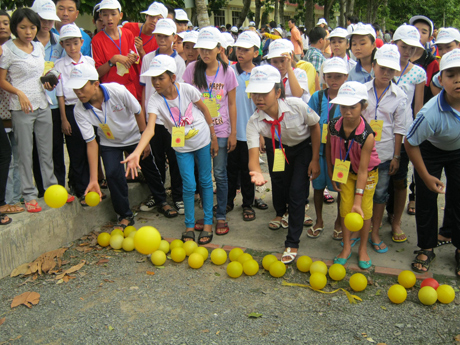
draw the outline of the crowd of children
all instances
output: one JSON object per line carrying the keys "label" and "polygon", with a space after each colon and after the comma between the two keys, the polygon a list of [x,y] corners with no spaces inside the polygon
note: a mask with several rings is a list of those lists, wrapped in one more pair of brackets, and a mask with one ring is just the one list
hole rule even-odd
{"label": "crowd of children", "polygon": [[[460,32],[455,28],[440,28],[434,42],[436,57],[427,43],[433,38],[434,26],[429,18],[419,15],[397,28],[391,36],[383,35],[379,26],[362,23],[350,16],[349,27],[331,29],[322,17],[307,36],[303,26],[290,19],[288,34],[273,22],[258,31],[252,21],[247,28],[227,27],[193,27],[184,9],[174,9],[154,1],[143,13],[144,23],[123,22],[123,10],[118,0],[102,0],[93,10],[95,33],[90,35],[75,24],[80,8],[80,0],[36,0],[31,8],[18,8],[10,15],[0,10],[0,225],[12,223],[8,214],[42,211],[37,201],[52,184],[69,185],[69,203],[76,199],[85,207],[84,195],[92,190],[106,197],[100,190],[108,187],[114,211],[119,218],[115,228],[123,229],[135,223],[128,197],[128,180],[145,181],[152,195],[140,205],[141,212],[156,209],[168,218],[186,215],[182,240],[210,243],[215,235],[225,235],[231,230],[226,214],[234,209],[238,189],[242,195],[242,220],[256,220],[255,208],[266,210],[269,206],[255,196],[255,187],[267,183],[260,167],[260,153],[267,155],[275,217],[267,224],[271,230],[288,229],[281,261],[288,264],[296,259],[304,226],[308,238],[317,239],[326,227],[322,204],[337,201],[337,212],[331,236],[343,246],[333,262],[346,264],[358,242],[358,266],[365,270],[372,266],[367,244],[378,254],[389,250],[379,234],[386,208],[391,226],[391,239],[397,243],[408,241],[400,222],[406,204],[408,177],[412,180],[407,211],[416,219],[418,247],[411,269],[426,273],[435,257],[434,247],[452,243],[455,247],[456,274],[460,276],[460,196],[455,169],[460,166],[459,120],[460,116]],[[348,213],[357,212],[364,220],[363,229],[352,234],[343,221]],[[438,233],[437,195],[445,193],[446,203],[443,226]],[[310,184],[313,188],[316,221],[308,216]],[[168,201],[164,184],[167,170],[170,174],[172,205]],[[204,218],[195,220],[195,199],[200,197]],[[70,158],[68,175],[64,161],[64,141]],[[414,176],[408,176],[409,162],[414,166]],[[444,170],[447,188],[440,179]],[[339,192],[334,199],[328,191]]]}

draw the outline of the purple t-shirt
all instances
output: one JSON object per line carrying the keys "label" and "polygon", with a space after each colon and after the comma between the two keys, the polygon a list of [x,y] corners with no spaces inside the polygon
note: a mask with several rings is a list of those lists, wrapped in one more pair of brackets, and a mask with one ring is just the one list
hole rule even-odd
{"label": "purple t-shirt", "polygon": [[[238,83],[233,69],[229,66],[225,72],[221,64],[220,64],[217,76],[206,76],[209,89],[214,81],[214,84],[212,90],[212,98],[216,98],[218,116],[212,119],[217,137],[222,138],[228,138],[231,132],[231,127],[228,110],[228,92],[234,90],[238,85]],[[195,66],[196,62],[192,62],[187,67],[183,75],[184,82],[193,85]],[[201,100],[209,99],[209,90],[205,89],[198,89],[201,93]]]}

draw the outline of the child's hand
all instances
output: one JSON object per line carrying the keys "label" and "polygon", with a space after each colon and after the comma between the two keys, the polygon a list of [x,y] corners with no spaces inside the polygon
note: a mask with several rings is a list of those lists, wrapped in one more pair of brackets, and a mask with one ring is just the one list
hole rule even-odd
{"label": "child's hand", "polygon": [[260,136],[259,139],[259,149],[260,153],[264,153],[266,152],[265,141],[264,137],[262,136]]}
{"label": "child's hand", "polygon": [[134,179],[138,176],[137,170],[138,168],[140,169],[139,161],[140,157],[138,154],[133,152],[133,153],[128,156],[124,161],[121,161],[121,165],[127,163],[126,172],[125,176],[128,177],[131,171],[131,178]]}
{"label": "child's hand", "polygon": [[445,186],[444,183],[437,178],[431,175],[429,175],[429,176],[425,181],[424,179],[425,184],[430,191],[440,194],[445,194],[445,189],[444,191]]}
{"label": "child's hand", "polygon": [[340,184],[338,182],[334,181],[332,181],[332,178],[330,178],[332,182],[332,186],[334,187],[335,191],[340,192],[341,192],[341,189],[339,187]]}
{"label": "child's hand", "polygon": [[211,158],[215,158],[218,154],[219,148],[217,138],[218,137],[214,136],[211,141],[211,148],[210,150],[211,154]]}
{"label": "child's hand", "polygon": [[43,84],[44,88],[48,91],[53,91],[55,89],[56,85],[52,86],[51,85],[49,82],[47,82]]}
{"label": "child's hand", "polygon": [[[87,193],[91,192],[95,192],[99,194],[100,198],[101,198],[102,198],[102,195],[98,181],[97,180],[93,182],[91,180],[90,182],[87,187],[87,188],[84,193],[85,197]],[[101,199],[99,200],[101,201],[103,199]]]}
{"label": "child's hand", "polygon": [[227,151],[228,153],[234,150],[236,147],[237,140],[236,139],[236,134],[232,133],[228,138],[227,147]]}
{"label": "child's hand", "polygon": [[389,174],[390,176],[396,174],[399,168],[399,163],[400,163],[398,159],[393,158],[390,164],[389,170]]}
{"label": "child's hand", "polygon": [[135,40],[135,46],[138,52],[141,53],[145,53],[144,50],[143,46],[143,42],[141,38],[140,37],[136,37]]}
{"label": "child's hand", "polygon": [[361,206],[355,205],[354,204],[351,210],[352,213],[356,213],[360,214],[363,219],[364,217],[364,216]]}
{"label": "child's hand", "polygon": [[31,103],[27,97],[22,91],[18,91],[17,95],[21,106],[22,111],[26,114],[28,114],[31,110],[33,113],[33,108]]}
{"label": "child's hand", "polygon": [[311,181],[317,178],[320,174],[320,168],[319,161],[317,160],[312,160],[310,163],[308,170],[308,176],[310,176],[310,179]]}
{"label": "child's hand", "polygon": [[72,135],[72,129],[70,123],[67,121],[61,123],[61,127],[62,131],[65,135],[70,136]]}
{"label": "child's hand", "polygon": [[289,53],[282,53],[284,54],[280,54],[284,57],[284,60],[286,71],[292,70],[291,59],[291,57]]}
{"label": "child's hand", "polygon": [[116,64],[117,62],[121,64],[126,68],[128,69],[130,68],[132,64],[131,59],[127,56],[119,55],[115,55],[111,60]]}
{"label": "child's hand", "polygon": [[143,152],[142,159],[143,160],[150,156],[151,151],[150,146],[151,145],[146,145],[146,147],[145,147]]}
{"label": "child's hand", "polygon": [[262,174],[262,173],[254,171],[250,171],[251,178],[251,182],[258,186],[264,185],[264,184],[268,182],[269,181],[265,180]]}

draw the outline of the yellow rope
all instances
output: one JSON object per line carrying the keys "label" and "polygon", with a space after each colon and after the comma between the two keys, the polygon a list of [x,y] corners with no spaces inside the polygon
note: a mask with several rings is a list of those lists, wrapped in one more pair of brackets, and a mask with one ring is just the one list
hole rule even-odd
{"label": "yellow rope", "polygon": [[361,301],[363,300],[359,297],[355,295],[350,294],[349,292],[342,288],[339,288],[333,291],[327,292],[329,291],[324,291],[316,289],[315,289],[309,285],[305,284],[289,283],[283,280],[282,285],[287,286],[294,286],[308,288],[317,292],[319,292],[325,294],[333,294],[341,290],[345,293],[350,303],[356,303],[356,301]]}

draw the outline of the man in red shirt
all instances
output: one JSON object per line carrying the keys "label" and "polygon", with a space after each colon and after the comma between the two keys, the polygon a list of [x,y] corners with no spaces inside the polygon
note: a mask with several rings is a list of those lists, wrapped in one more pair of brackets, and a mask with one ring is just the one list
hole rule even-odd
{"label": "man in red shirt", "polygon": [[294,47],[294,53],[296,57],[297,60],[300,60],[303,55],[303,45],[302,38],[300,32],[296,26],[295,20],[294,19],[290,19],[288,23],[290,29],[291,35],[291,42],[293,43]]}

